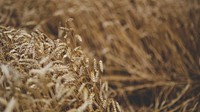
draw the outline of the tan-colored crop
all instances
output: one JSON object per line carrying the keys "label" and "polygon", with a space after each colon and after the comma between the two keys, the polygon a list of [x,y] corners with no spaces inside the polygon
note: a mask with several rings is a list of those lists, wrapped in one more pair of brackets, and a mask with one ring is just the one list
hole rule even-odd
{"label": "tan-colored crop", "polygon": [[[62,41],[58,39],[54,40],[51,39],[43,33],[36,31],[30,34],[22,30],[16,30],[12,28],[0,26],[0,31],[1,54],[0,65],[0,111],[10,112],[13,111],[21,112],[22,111],[48,111],[55,112],[66,111],[73,112],[96,111],[113,111],[118,112],[122,111],[118,103],[114,101],[110,94],[107,83],[102,81],[101,82],[99,68],[102,72],[102,62],[100,63],[101,67],[97,66],[96,60],[94,60],[94,69],[89,65],[87,56],[82,52],[81,46],[74,46],[78,43],[73,43],[74,35],[68,36],[73,30],[67,32],[62,30],[62,35],[65,35],[66,39]],[[108,88],[105,91],[104,88]],[[117,107],[115,106],[117,103]]]}

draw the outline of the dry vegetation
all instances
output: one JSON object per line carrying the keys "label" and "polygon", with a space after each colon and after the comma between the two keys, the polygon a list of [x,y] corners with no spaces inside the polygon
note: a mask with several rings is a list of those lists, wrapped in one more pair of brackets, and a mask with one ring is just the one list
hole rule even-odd
{"label": "dry vegetation", "polygon": [[[200,0],[115,0],[33,0],[0,0],[0,23],[1,53],[0,62],[1,66],[0,89],[0,111],[13,108],[17,111],[27,110],[44,111],[62,111],[69,110],[74,111],[87,109],[84,111],[121,111],[120,104],[123,111],[185,111],[187,112],[200,110],[200,33]],[[102,61],[104,64],[104,69],[103,76],[101,75]],[[94,64],[88,63],[88,58],[94,62]],[[21,30],[15,30],[7,26],[16,28]],[[72,20],[67,18],[73,18],[73,22],[68,22]],[[99,65],[98,60],[102,60]],[[83,46],[82,50],[79,45]],[[82,43],[77,41],[83,41]]]}
{"label": "dry vegetation", "polygon": [[102,61],[98,64],[96,60],[94,59],[93,67],[89,64],[89,60],[83,53],[80,46],[76,46],[78,42],[76,38],[79,35],[75,35],[73,30],[65,27],[61,27],[60,34],[66,37],[62,43],[59,39],[55,40],[52,40],[44,34],[37,31],[33,32],[30,34],[26,33],[25,31],[17,30],[10,28],[0,27],[1,45],[1,62],[0,66],[1,70],[0,87],[0,111],[10,112],[14,109],[16,111],[42,111],[40,112],[49,111],[53,112],[58,111],[81,112],[86,111],[121,111],[120,105],[116,101],[112,99],[113,91],[108,86],[108,82],[101,82],[100,75],[103,70]]}

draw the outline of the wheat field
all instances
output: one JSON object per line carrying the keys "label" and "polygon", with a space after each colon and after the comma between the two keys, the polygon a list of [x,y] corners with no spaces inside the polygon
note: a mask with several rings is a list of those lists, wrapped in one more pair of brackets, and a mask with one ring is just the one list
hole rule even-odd
{"label": "wheat field", "polygon": [[88,0],[0,0],[0,111],[9,112],[19,112],[23,111],[28,112],[86,112],[90,111],[101,112],[200,112],[200,20],[200,0]]}

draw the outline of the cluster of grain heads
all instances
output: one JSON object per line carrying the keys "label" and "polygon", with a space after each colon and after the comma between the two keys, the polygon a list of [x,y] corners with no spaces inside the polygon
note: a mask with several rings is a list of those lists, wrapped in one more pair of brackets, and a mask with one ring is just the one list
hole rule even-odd
{"label": "cluster of grain heads", "polygon": [[111,111],[118,112],[122,111],[119,105],[111,96],[112,93],[109,91],[108,82],[101,82],[100,75],[103,71],[103,64],[100,60],[98,64],[95,58],[93,68],[90,64],[89,60],[86,55],[84,55],[81,48],[77,43],[77,38],[80,42],[83,39],[78,35],[74,35],[73,30],[65,27],[61,28],[61,32],[60,36],[64,36],[65,38],[54,40],[51,39],[46,35],[38,31],[31,33],[30,34],[22,30],[17,30],[7,27],[0,26],[0,53],[0,101],[0,111],[10,112],[11,111],[49,111],[53,112],[60,111],[79,112],[88,111]]}

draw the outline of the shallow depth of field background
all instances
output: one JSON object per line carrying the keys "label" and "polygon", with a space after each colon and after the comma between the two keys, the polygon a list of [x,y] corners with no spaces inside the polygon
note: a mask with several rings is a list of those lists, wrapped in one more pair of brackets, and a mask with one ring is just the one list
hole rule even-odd
{"label": "shallow depth of field background", "polygon": [[122,107],[126,111],[134,112],[135,111],[187,111],[199,111],[200,107],[199,103],[200,99],[200,0],[0,0],[0,25],[13,27],[17,29],[22,29],[31,32],[37,29],[46,34],[54,39],[57,39],[59,27],[63,26],[69,18],[74,19],[66,26],[74,29],[76,33],[80,35],[83,41],[81,45],[85,54],[92,60],[95,59],[103,61],[104,67],[104,72],[101,76],[101,81],[108,81],[109,86],[112,88],[114,94],[113,97]]}

